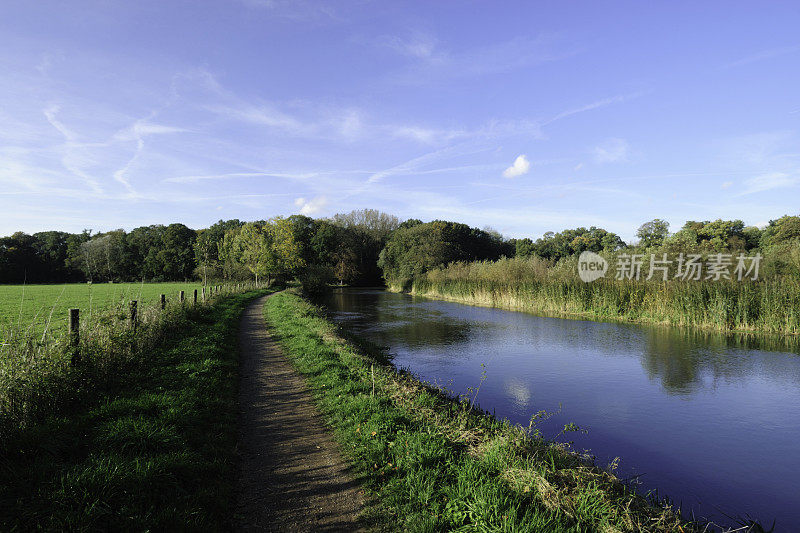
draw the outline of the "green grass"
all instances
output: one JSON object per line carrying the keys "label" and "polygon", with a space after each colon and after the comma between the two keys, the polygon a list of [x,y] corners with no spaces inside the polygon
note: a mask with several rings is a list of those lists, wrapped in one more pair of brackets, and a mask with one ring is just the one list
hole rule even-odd
{"label": "green grass", "polygon": [[361,481],[379,503],[371,518],[386,529],[411,531],[661,531],[694,530],[668,509],[661,508],[627,490],[612,474],[599,469],[559,447],[541,440],[537,435],[469,408],[467,401],[457,401],[395,369],[378,352],[344,339],[319,310],[295,294],[283,293],[270,298],[265,308],[265,317],[278,336],[294,366],[304,375],[320,407]]}
{"label": "green grass", "polygon": [[[212,306],[176,307],[141,333],[151,340],[138,343],[122,330],[116,343],[102,344],[103,351],[92,352],[92,360],[61,375],[60,387],[75,386],[74,401],[50,407],[51,414],[5,435],[0,447],[0,530],[141,531],[230,530],[233,518],[236,435],[237,368],[236,335],[240,314],[249,301],[263,291],[220,297]],[[133,342],[125,358],[113,352]]]}
{"label": "green grass", "polygon": [[192,282],[188,283],[109,283],[89,284],[85,283],[50,285],[0,285],[0,340],[13,328],[34,335],[41,335],[49,319],[50,329],[57,333],[66,329],[67,309],[78,308],[87,320],[94,314],[125,304],[128,300],[138,300],[141,307],[157,304],[161,294],[174,301],[178,298],[178,292],[184,290],[186,298],[191,298],[194,289],[201,290],[201,283]]}

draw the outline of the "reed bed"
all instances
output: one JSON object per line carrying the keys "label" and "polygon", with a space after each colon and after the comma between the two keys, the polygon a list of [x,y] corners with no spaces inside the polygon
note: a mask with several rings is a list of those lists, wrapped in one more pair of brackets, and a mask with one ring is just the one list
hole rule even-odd
{"label": "reed bed", "polygon": [[688,326],[720,331],[766,332],[793,335],[800,333],[800,279],[790,278],[754,282],[730,280],[710,281],[658,281],[601,279],[587,284],[576,278],[574,266],[567,264],[552,265],[539,259],[513,258],[491,262],[457,263],[432,271],[413,281],[411,292],[418,295],[448,299],[465,303],[547,314],[570,315],[596,319],[613,319],[678,326]]}

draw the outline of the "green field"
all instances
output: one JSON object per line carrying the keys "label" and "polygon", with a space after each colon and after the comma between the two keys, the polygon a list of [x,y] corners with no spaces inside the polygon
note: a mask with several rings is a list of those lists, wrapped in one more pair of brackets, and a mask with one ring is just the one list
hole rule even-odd
{"label": "green field", "polygon": [[[0,385],[0,531],[228,531],[232,529],[236,464],[237,361],[236,334],[241,312],[251,300],[265,291],[252,291],[216,299],[213,305],[167,309],[158,320],[142,323],[137,336],[128,335],[125,328],[119,328],[114,338],[100,345],[80,366],[53,364],[30,368],[6,374]],[[152,285],[147,293],[174,286],[178,284]]]}
{"label": "green field", "polygon": [[66,326],[68,308],[79,308],[81,312],[81,320],[91,320],[93,314],[124,305],[131,300],[137,300],[142,307],[154,305],[158,302],[161,294],[165,294],[168,300],[177,301],[179,290],[184,290],[187,299],[191,299],[193,289],[201,289],[200,282],[180,283],[117,283],[89,284],[85,283],[46,285],[0,285],[0,338],[4,338],[12,329],[41,334],[44,330],[46,323],[50,320],[49,331],[59,334]]}

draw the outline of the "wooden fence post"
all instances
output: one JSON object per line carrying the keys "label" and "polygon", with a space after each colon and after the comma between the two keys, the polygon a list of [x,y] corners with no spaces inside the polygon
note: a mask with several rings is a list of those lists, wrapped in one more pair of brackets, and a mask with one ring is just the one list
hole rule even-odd
{"label": "wooden fence post", "polygon": [[198,297],[198,293],[197,289],[194,289],[193,298],[193,305],[197,305]]}
{"label": "wooden fence post", "polygon": [[81,359],[79,343],[80,339],[79,334],[79,309],[69,309],[69,345],[72,352],[71,361],[71,365],[79,364]]}
{"label": "wooden fence post", "polygon": [[183,290],[179,291],[179,298],[181,305],[183,305],[185,300],[185,294]]}
{"label": "wooden fence post", "polygon": [[166,306],[166,299],[165,294],[161,294],[160,297],[160,306],[162,310],[164,310]]}
{"label": "wooden fence post", "polygon": [[129,305],[130,307],[130,317],[131,325],[134,331],[136,331],[137,325],[137,317],[138,319],[137,306],[138,302],[136,300],[132,300]]}

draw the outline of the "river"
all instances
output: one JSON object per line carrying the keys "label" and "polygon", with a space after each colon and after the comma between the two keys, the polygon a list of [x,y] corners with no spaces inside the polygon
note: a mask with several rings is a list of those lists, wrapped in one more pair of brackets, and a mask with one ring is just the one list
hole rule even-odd
{"label": "river", "polygon": [[[632,479],[640,492],[656,490],[684,510],[724,525],[736,525],[736,517],[758,519],[768,528],[775,519],[776,531],[794,531],[800,526],[800,357],[780,341],[698,332],[684,329],[557,318],[446,302],[370,289],[340,289],[324,300],[334,320],[351,332],[387,348],[396,367],[406,368],[422,379],[460,394],[480,386],[475,402],[497,416],[527,426],[533,414],[544,409],[553,416],[537,424],[544,436],[573,442],[573,449],[590,452],[602,466],[619,457],[618,477]],[[573,423],[588,431],[559,434],[566,423]]]}

